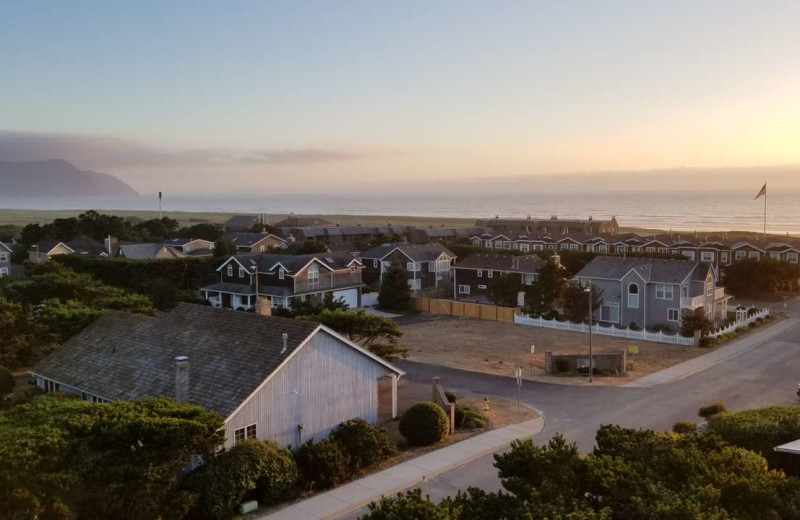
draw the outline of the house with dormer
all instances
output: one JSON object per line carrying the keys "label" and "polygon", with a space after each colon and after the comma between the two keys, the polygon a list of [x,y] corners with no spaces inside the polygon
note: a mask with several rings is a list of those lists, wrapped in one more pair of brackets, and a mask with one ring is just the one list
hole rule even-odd
{"label": "house with dormer", "polygon": [[201,295],[214,307],[251,310],[259,297],[270,299],[272,307],[290,307],[295,299],[321,301],[330,293],[334,299],[340,299],[353,309],[361,306],[362,278],[363,267],[359,259],[348,253],[328,253],[293,255],[265,253],[238,254],[230,257],[217,269],[220,281],[200,288]]}
{"label": "house with dormer", "polygon": [[457,256],[440,243],[420,244],[408,244],[386,243],[363,252],[359,257],[364,267],[364,281],[368,284],[381,283],[385,272],[394,264],[398,265],[405,271],[408,284],[412,291],[418,291],[428,289],[445,288],[449,291],[451,284],[451,266]]}

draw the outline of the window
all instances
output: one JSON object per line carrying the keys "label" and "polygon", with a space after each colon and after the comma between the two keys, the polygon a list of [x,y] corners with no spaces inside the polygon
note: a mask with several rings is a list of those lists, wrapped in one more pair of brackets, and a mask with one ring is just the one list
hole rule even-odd
{"label": "window", "polygon": [[259,252],[264,252],[265,250],[265,246],[261,245],[260,247],[259,245]]}
{"label": "window", "polygon": [[488,287],[485,285],[478,285],[478,289],[482,289],[484,290]]}
{"label": "window", "polygon": [[528,243],[523,243],[519,245],[519,250],[523,252],[528,252],[530,247]]}
{"label": "window", "polygon": [[704,251],[702,252],[701,253],[701,257],[700,257],[702,262],[713,262],[714,260],[714,252]]}
{"label": "window", "polygon": [[449,272],[451,265],[450,260],[444,259],[446,260],[437,260],[435,263],[435,268],[436,272]]}
{"label": "window", "polygon": [[570,250],[575,251],[579,250],[580,247],[579,244],[571,244],[570,246]]}
{"label": "window", "polygon": [[656,284],[656,299],[671,300],[673,299],[673,286],[668,284]]}
{"label": "window", "polygon": [[239,277],[241,278],[245,277],[245,270],[243,267],[239,267],[238,274]]}
{"label": "window", "polygon": [[659,247],[658,250],[659,253],[666,254],[668,251],[666,247]]}
{"label": "window", "polygon": [[616,253],[621,254],[625,253],[626,251],[626,246],[622,245],[618,245],[616,248]]}
{"label": "window", "polygon": [[279,268],[278,273],[278,278],[281,280],[285,279],[285,271],[283,268]]}
{"label": "window", "polygon": [[373,262],[373,268],[378,268],[379,266],[379,261],[378,259],[374,259]]}
{"label": "window", "polygon": [[493,278],[493,271],[491,270],[487,270],[488,276],[488,278]]}
{"label": "window", "polygon": [[486,240],[484,243],[485,247],[490,248],[492,247],[492,241],[490,240]]}
{"label": "window", "polygon": [[420,290],[421,288],[421,282],[423,282],[419,279],[411,279],[407,281],[409,286],[411,290]]}
{"label": "window", "polygon": [[566,243],[562,243],[560,247],[561,250],[569,250],[570,245]]}
{"label": "window", "polygon": [[667,320],[670,321],[675,322],[679,321],[679,309],[671,308],[669,309],[668,310],[668,315]]}
{"label": "window", "polygon": [[504,248],[507,249],[511,249],[512,247],[512,243],[509,241],[505,241],[504,244]]}
{"label": "window", "polygon": [[9,269],[7,268],[0,268],[0,277],[5,276],[7,276],[9,273]]}
{"label": "window", "polygon": [[46,393],[50,393],[60,391],[60,385],[50,380],[44,380],[44,390]]}
{"label": "window", "polygon": [[735,259],[738,260],[744,259],[746,256],[746,252],[740,250],[735,252]]}
{"label": "window", "polygon": [[319,267],[316,265],[311,265],[308,269],[308,281],[311,285],[319,283]]}
{"label": "window", "polygon": [[0,262],[7,262],[8,260],[8,253],[4,252],[0,252]]}
{"label": "window", "polygon": [[458,288],[459,294],[470,294],[470,286],[468,285],[459,285]]}
{"label": "window", "polygon": [[350,265],[349,267],[349,271],[351,274],[355,274],[356,272],[356,266],[354,265]]}
{"label": "window", "polygon": [[498,240],[496,241],[495,242],[495,249],[501,249],[502,247],[502,241]]}
{"label": "window", "polygon": [[706,294],[708,297],[712,297],[714,295],[713,278],[709,276],[707,280],[706,281]]}
{"label": "window", "polygon": [[770,258],[773,260],[779,260],[780,258],[780,253],[775,252],[771,252],[770,254]]}
{"label": "window", "polygon": [[534,251],[543,251],[544,249],[544,248],[543,244],[535,244],[533,247]]}
{"label": "window", "polygon": [[522,279],[522,283],[525,285],[531,285],[535,282],[538,277],[538,273],[531,273],[529,274],[523,274]]}
{"label": "window", "polygon": [[246,427],[234,430],[234,444],[237,444],[247,439],[255,439],[257,430],[256,429],[256,424],[253,424]]}
{"label": "window", "polygon": [[646,253],[647,253],[651,254],[656,252],[656,248],[654,247],[646,247]]}
{"label": "window", "polygon": [[681,253],[683,256],[691,260],[695,260],[695,251],[689,250],[682,250]]}
{"label": "window", "polygon": [[256,424],[254,424],[246,427],[245,435],[246,439],[252,439],[256,438]]}
{"label": "window", "polygon": [[483,276],[483,270],[479,269],[477,271],[477,277],[479,277],[479,278]]}
{"label": "window", "polygon": [[411,262],[407,262],[407,271],[411,272],[415,272],[419,271],[421,267],[420,263]]}
{"label": "window", "polygon": [[759,252],[755,251],[752,251],[748,253],[748,257],[751,259],[753,259],[758,260],[760,256]]}
{"label": "window", "polygon": [[227,269],[227,276],[232,277],[233,275],[233,266],[232,264],[228,264]]}
{"label": "window", "polygon": [[721,252],[720,255],[720,260],[722,263],[726,263],[728,262],[729,254],[728,252]]}
{"label": "window", "polygon": [[628,308],[639,308],[639,286],[635,283],[631,283],[628,287]]}
{"label": "window", "polygon": [[603,244],[602,244],[598,246],[598,249],[599,253],[604,254],[608,253],[608,249],[607,245]]}
{"label": "window", "polygon": [[791,263],[798,263],[798,253],[794,252],[790,252],[788,253],[787,254],[787,261]]}
{"label": "window", "polygon": [[615,303],[605,303],[601,306],[600,315],[600,321],[614,323],[619,323],[619,305]]}

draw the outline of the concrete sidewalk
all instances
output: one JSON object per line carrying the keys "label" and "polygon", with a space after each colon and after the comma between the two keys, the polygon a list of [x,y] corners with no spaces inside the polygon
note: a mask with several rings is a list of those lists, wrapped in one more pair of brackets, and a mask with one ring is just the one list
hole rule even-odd
{"label": "concrete sidewalk", "polygon": [[544,419],[540,417],[525,422],[492,430],[399,464],[286,507],[271,513],[255,516],[255,520],[314,520],[336,518],[357,510],[373,501],[377,501],[383,496],[389,496],[476,459],[506,448],[512,440],[531,438],[543,429]]}
{"label": "concrete sidewalk", "polygon": [[689,360],[652,374],[640,378],[627,384],[621,385],[623,387],[650,387],[679,380],[701,371],[733,357],[742,354],[767,342],[776,335],[800,323],[799,319],[788,319],[769,326],[742,339],[704,355]]}

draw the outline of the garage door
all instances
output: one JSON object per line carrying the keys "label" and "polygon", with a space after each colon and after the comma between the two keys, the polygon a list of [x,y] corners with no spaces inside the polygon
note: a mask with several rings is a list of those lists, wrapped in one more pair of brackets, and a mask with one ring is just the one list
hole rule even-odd
{"label": "garage door", "polygon": [[333,296],[335,300],[341,298],[348,305],[350,309],[356,309],[358,306],[358,293],[357,289],[346,289],[348,290],[334,291]]}

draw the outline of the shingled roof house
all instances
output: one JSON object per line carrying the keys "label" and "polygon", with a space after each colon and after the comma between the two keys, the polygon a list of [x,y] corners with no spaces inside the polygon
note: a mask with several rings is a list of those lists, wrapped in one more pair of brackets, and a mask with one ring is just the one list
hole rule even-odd
{"label": "shingled roof house", "polygon": [[251,253],[266,252],[267,250],[279,248],[286,248],[287,241],[273,234],[267,233],[239,232],[230,232],[225,234],[225,238],[236,245],[239,252],[244,253]]}
{"label": "shingled roof house", "polygon": [[[539,270],[547,263],[536,255],[519,255],[488,253],[474,253],[453,265],[453,298],[460,301],[477,302],[491,302],[489,295],[489,285],[495,277],[506,275],[514,275],[519,277],[522,288],[535,282],[538,278]],[[518,306],[525,306],[524,291],[520,291],[518,298]]]}
{"label": "shingled roof house", "polygon": [[[376,424],[379,414],[379,402],[387,403],[380,416],[396,417],[397,381],[403,372],[324,326],[313,323],[240,312],[228,312],[203,306],[181,303],[172,311],[152,317],[109,311],[30,370],[38,387],[47,392],[58,391],[76,395],[93,402],[130,400],[153,396],[167,396],[217,412],[223,417],[227,448],[247,438],[271,439],[284,446],[295,446],[309,439],[321,440],[342,421],[359,417]],[[391,392],[391,399],[378,400],[382,392]]]}
{"label": "shingled roof house", "polygon": [[29,252],[29,261],[36,263],[40,263],[48,260],[53,256],[67,254],[74,254],[100,256],[108,256],[108,252],[102,243],[85,236],[80,236],[68,241],[61,241],[57,239],[46,238],[35,244]]}
{"label": "shingled roof house", "polygon": [[265,253],[233,255],[219,267],[220,281],[201,288],[201,293],[214,307],[250,309],[254,306],[258,295],[268,298],[273,306],[288,307],[295,298],[321,300],[329,292],[336,299],[342,298],[352,309],[361,305],[362,263],[350,253],[325,253],[305,255],[292,255]]}
{"label": "shingled roof house", "polygon": [[723,287],[717,287],[713,264],[684,260],[640,258],[603,257],[595,257],[574,277],[584,284],[590,283],[603,290],[603,304],[597,312],[599,322],[627,327],[633,324],[643,328],[666,328],[677,329],[680,325],[684,310],[693,311],[701,307],[709,319],[725,317],[727,313],[727,302],[730,298],[725,292]]}
{"label": "shingled roof house", "polygon": [[451,265],[457,256],[440,243],[433,243],[416,245],[387,243],[362,252],[360,258],[365,270],[364,281],[369,284],[381,282],[386,271],[394,262],[405,270],[409,286],[414,291],[442,287],[447,287],[448,293],[451,286]]}
{"label": "shingled roof house", "polygon": [[13,251],[11,246],[0,241],[0,277],[7,276],[10,274],[11,266],[11,256]]}

